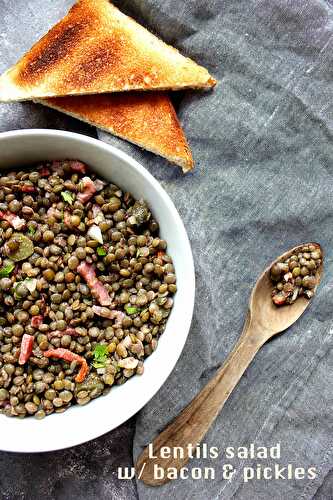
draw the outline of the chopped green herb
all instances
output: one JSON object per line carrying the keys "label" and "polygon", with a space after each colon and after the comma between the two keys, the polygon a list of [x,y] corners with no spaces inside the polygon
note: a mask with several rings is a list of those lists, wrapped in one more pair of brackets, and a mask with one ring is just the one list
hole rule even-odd
{"label": "chopped green herb", "polygon": [[65,202],[69,203],[71,205],[73,204],[74,198],[73,194],[69,191],[64,191],[60,193]]}
{"label": "chopped green herb", "polygon": [[107,253],[104,247],[98,247],[97,250],[97,254],[100,256],[105,256]]}
{"label": "chopped green herb", "polygon": [[95,359],[106,356],[108,351],[108,346],[104,344],[97,344],[93,352]]}
{"label": "chopped green herb", "polygon": [[108,346],[103,344],[97,344],[93,352],[94,359],[93,364],[93,365],[96,369],[99,368],[104,368],[106,364],[106,361],[108,357]]}
{"label": "chopped green herb", "polygon": [[29,226],[28,229],[28,234],[32,236],[36,233],[36,228],[32,226]]}
{"label": "chopped green herb", "polygon": [[94,361],[93,363],[93,367],[97,369],[100,368],[105,368],[106,364],[105,366],[105,362],[100,362]]}
{"label": "chopped green herb", "polygon": [[15,266],[15,264],[11,262],[11,263],[8,264],[0,269],[0,278],[7,277],[8,277],[13,270],[14,270]]}
{"label": "chopped green herb", "polygon": [[136,307],[130,306],[125,306],[125,311],[126,309],[127,314],[132,315],[137,313],[141,310]]}

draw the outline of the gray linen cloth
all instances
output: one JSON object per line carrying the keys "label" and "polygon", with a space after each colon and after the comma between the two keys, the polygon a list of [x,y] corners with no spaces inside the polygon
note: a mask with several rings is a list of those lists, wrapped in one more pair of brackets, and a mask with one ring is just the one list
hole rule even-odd
{"label": "gray linen cloth", "polygon": [[[175,369],[162,389],[137,416],[134,443],[135,456],[197,394],[230,352],[241,331],[251,290],[262,269],[285,249],[304,241],[319,241],[325,249],[325,277],[311,307],[292,328],[263,347],[230,398],[205,439],[208,446],[218,446],[222,455],[225,447],[255,444],[267,447],[281,442],[281,465],[292,464],[296,467],[317,467],[318,476],[313,480],[254,480],[244,484],[241,472],[243,466],[274,465],[272,460],[192,460],[191,466],[213,466],[216,470],[216,480],[180,480],[154,490],[138,482],[138,496],[143,500],[154,500],[160,496],[178,499],[300,500],[333,498],[332,447],[332,331],[330,315],[333,310],[332,279],[333,205],[332,76],[333,13],[331,4],[322,0],[124,0],[116,4],[186,54],[206,66],[220,82],[213,92],[184,92],[175,97],[178,113],[194,152],[196,170],[185,177],[161,159],[99,131],[100,138],[125,150],[142,162],[167,190],[184,220],[193,248],[197,276],[196,305],[192,327],[183,353]],[[6,60],[0,60],[1,68],[15,61],[19,53],[66,11],[70,1],[38,0],[25,3],[1,0],[0,7],[4,14],[5,26],[0,41]],[[73,477],[68,498],[105,498],[130,499],[135,494],[132,484],[120,484],[102,472],[98,460],[106,449],[116,450],[117,430],[100,440],[98,459],[92,466],[84,454],[85,472],[75,481]],[[75,123],[53,112],[39,110],[33,116],[25,105],[17,105],[10,114],[8,107],[0,107],[2,129],[30,127],[36,124],[73,129]],[[222,479],[222,464],[233,463],[237,471],[230,482]],[[20,25],[26,38],[18,40],[13,28],[15,19],[22,16],[22,8],[27,16]],[[84,453],[81,447],[66,452],[73,458],[72,471]],[[0,462],[3,471],[14,460],[3,455]],[[90,472],[96,484],[88,492],[82,485],[89,481]],[[49,498],[65,498],[65,491],[51,493]],[[39,491],[45,492],[45,481],[41,480]],[[13,498],[8,482],[6,498]],[[64,477],[57,467],[57,482]],[[129,426],[122,434],[131,438]],[[15,461],[15,475],[22,473]],[[22,495],[22,485],[14,493]]]}

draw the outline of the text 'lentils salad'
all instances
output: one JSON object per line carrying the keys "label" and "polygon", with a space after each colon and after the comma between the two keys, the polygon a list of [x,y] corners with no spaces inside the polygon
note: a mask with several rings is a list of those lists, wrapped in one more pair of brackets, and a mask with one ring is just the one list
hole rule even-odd
{"label": "text 'lentils salad'", "polygon": [[95,176],[84,163],[76,160],[46,162],[28,171],[15,170],[0,177],[0,412],[8,416],[34,415],[38,420],[54,412],[62,412],[74,404],[83,405],[108,391],[112,385],[125,383],[132,375],[144,373],[143,360],[156,349],[159,336],[163,331],[173,304],[173,296],[176,291],[176,278],[171,258],[166,252],[167,243],[159,237],[159,227],[144,200],[134,200],[131,194]]}

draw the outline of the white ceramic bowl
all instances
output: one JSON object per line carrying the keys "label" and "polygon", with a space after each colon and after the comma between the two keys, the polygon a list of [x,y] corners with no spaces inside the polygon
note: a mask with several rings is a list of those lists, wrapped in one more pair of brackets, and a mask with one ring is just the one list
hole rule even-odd
{"label": "white ceramic bowl", "polygon": [[135,198],[143,197],[149,204],[160,225],[162,237],[168,242],[168,251],[173,258],[176,270],[178,290],[170,317],[157,349],[145,362],[145,370],[143,376],[135,376],[122,386],[114,387],[107,396],[98,398],[84,407],[75,406],[62,414],[53,414],[40,421],[33,418],[19,419],[6,417],[0,414],[0,450],[17,452],[42,452],[60,449],[80,444],[97,437],[117,427],[136,413],[147,403],[163,384],[173,369],[181,353],[189,331],[194,305],[195,283],[193,260],[190,246],[185,229],[178,213],[169,197],[157,181],[136,161],[121,151],[102,142],[83,135],[60,131],[48,130],[26,130],[0,133],[0,168],[23,166],[37,161],[56,159],[79,159],[90,165],[99,175],[131,192]]}

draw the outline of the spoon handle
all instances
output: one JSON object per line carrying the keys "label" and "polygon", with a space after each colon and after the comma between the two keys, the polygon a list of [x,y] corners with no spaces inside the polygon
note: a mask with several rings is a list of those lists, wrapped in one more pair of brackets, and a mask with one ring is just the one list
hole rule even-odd
{"label": "spoon handle", "polygon": [[[234,348],[223,365],[201,391],[175,419],[175,420],[158,435],[150,446],[146,447],[138,459],[136,465],[138,477],[147,484],[154,486],[161,485],[169,481],[167,474],[161,479],[157,473],[158,467],[162,467],[165,473],[170,466],[178,470],[187,463],[190,457],[190,451],[187,445],[192,444],[194,449],[202,440],[248,366],[263,343],[261,334],[257,336],[247,320],[242,334]],[[180,447],[184,455],[179,454],[176,458],[172,457],[161,458],[161,448],[165,446],[169,448]]]}

